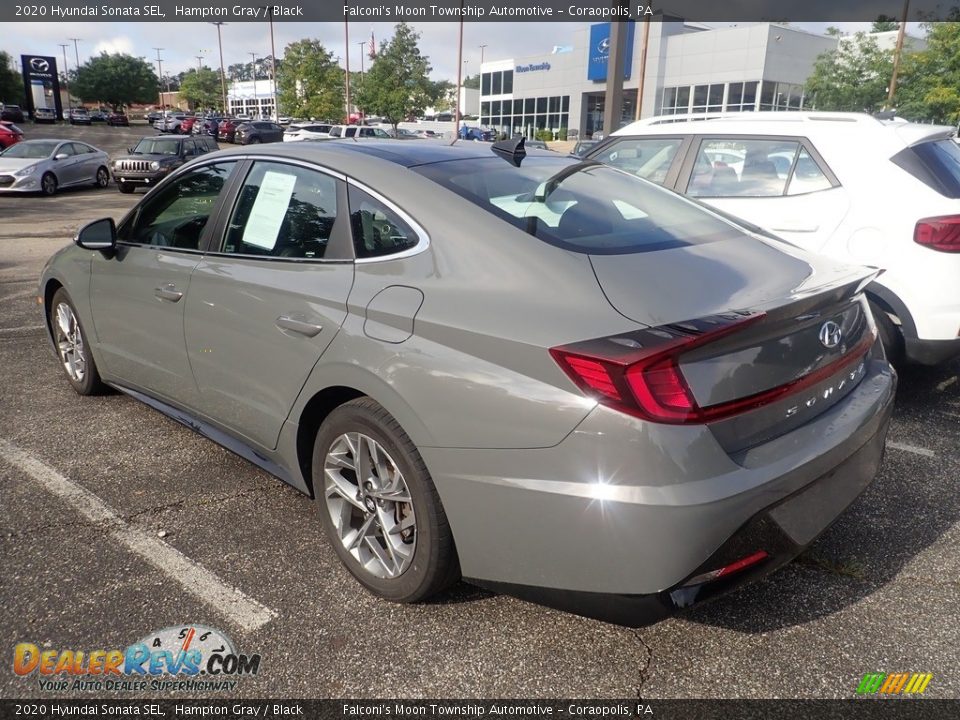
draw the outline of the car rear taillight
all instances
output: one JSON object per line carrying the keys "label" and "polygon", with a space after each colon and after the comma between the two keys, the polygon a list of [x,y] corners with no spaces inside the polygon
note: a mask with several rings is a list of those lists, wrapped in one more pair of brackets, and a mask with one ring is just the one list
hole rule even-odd
{"label": "car rear taillight", "polygon": [[914,241],[919,244],[941,252],[956,253],[960,252],[960,215],[926,218],[918,221],[915,227]]}
{"label": "car rear taillight", "polygon": [[860,340],[828,364],[787,383],[739,398],[707,406],[700,406],[682,372],[681,358],[693,350],[740,331],[763,318],[763,313],[711,321],[696,329],[691,323],[642,331],[643,343],[627,335],[550,348],[552,357],[580,389],[601,403],[648,421],[666,424],[702,424],[726,419],[761,407],[824,381],[865,356],[877,339],[872,325]]}

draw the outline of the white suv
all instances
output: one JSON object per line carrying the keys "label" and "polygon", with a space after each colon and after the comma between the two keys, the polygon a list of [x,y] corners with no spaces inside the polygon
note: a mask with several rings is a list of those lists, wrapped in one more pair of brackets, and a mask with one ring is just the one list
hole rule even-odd
{"label": "white suv", "polygon": [[960,147],[953,141],[954,128],[879,120],[864,114],[809,112],[756,112],[695,120],[674,116],[645,119],[622,128],[589,152],[589,159],[607,163],[697,199],[721,211],[740,218],[805,249],[885,270],[867,289],[890,360],[934,364],[960,356]]}

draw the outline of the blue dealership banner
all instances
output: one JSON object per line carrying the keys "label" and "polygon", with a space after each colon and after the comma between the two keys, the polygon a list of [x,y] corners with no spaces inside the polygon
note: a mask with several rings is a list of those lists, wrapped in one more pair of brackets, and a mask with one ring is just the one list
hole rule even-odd
{"label": "blue dealership banner", "polygon": [[[588,48],[589,55],[588,60],[588,80],[603,81],[607,79],[607,68],[609,60],[611,22],[593,24],[590,29],[590,42]],[[635,22],[631,21],[625,24],[627,29],[625,44],[624,79],[630,79],[633,58],[633,50],[635,31]]]}

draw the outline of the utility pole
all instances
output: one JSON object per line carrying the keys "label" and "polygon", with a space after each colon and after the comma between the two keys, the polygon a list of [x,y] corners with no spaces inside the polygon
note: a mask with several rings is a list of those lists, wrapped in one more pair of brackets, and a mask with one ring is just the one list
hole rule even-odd
{"label": "utility pole", "polygon": [[461,0],[461,18],[459,22],[459,41],[458,39],[457,81],[455,91],[454,116],[454,141],[460,138],[460,101],[462,81],[463,65],[463,36],[464,24],[462,10],[463,12],[463,0]]}
{"label": "utility pole", "polygon": [[275,120],[278,122],[280,117],[279,112],[277,89],[276,64],[275,59],[276,55],[275,51],[273,21],[273,6],[269,6],[269,15],[268,13],[271,45],[271,70],[273,94],[273,111]]}
{"label": "utility pole", "polygon": [[220,21],[210,22],[217,27],[219,52],[220,58],[221,81],[222,97],[222,109],[225,114],[227,111],[227,96],[224,65],[223,56],[221,27],[227,23]]}
{"label": "utility pole", "polygon": [[198,75],[202,67],[202,61],[203,57],[202,55],[199,55],[195,56],[198,61],[197,69]]}
{"label": "utility pole", "polygon": [[75,51],[76,67],[79,68],[80,64],[79,60],[78,47],[78,42],[83,40],[80,38],[67,38],[74,43]]}
{"label": "utility pole", "polygon": [[909,0],[904,0],[903,15],[899,27],[893,62],[892,75],[890,83],[886,105],[887,109],[892,109],[897,85],[899,67],[904,40],[909,7]]}
{"label": "utility pole", "polygon": [[159,104],[162,109],[166,105],[163,101],[163,93],[162,88],[163,82],[162,63],[162,59],[160,55],[161,51],[165,48],[157,48],[153,48],[157,54],[157,59],[159,79],[160,95],[160,100]]}
{"label": "utility pole", "polygon": [[604,137],[608,137],[614,130],[618,129],[623,107],[623,81],[627,22],[613,21],[610,25],[610,42],[607,65],[606,90],[604,108],[604,122],[603,127]]}
{"label": "utility pole", "polygon": [[[64,63],[65,88],[67,93],[67,100],[68,110],[72,103],[69,87],[69,78],[67,57],[66,50],[69,44],[58,44],[62,48]],[[62,112],[62,106],[61,108],[61,114],[65,116],[67,115]],[[65,117],[61,119],[67,119]]]}
{"label": "utility pole", "polygon": [[635,112],[635,119],[640,121],[641,117],[644,89],[645,91],[645,77],[647,65],[648,50],[650,27],[650,18],[646,17],[644,21],[643,49],[640,68],[638,90]]}
{"label": "utility pole", "polygon": [[250,52],[252,59],[252,71],[253,87],[254,101],[256,109],[256,119],[259,119],[261,114],[260,109],[260,104],[257,92],[257,87],[256,83],[257,79],[256,54],[255,52]]}
{"label": "utility pole", "polygon": [[350,124],[351,105],[350,90],[349,52],[349,24],[347,20],[344,21],[345,37],[345,89],[346,111],[346,125]]}
{"label": "utility pole", "polygon": [[361,83],[363,78],[364,70],[364,63],[363,59],[364,53],[364,48],[368,41],[362,41],[357,43],[361,48],[360,60],[361,72]]}

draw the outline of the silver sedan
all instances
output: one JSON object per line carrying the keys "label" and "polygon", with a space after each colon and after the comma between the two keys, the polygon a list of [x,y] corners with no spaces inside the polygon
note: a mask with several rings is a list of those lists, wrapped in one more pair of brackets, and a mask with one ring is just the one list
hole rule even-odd
{"label": "silver sedan", "polygon": [[25,141],[12,146],[0,154],[0,192],[40,192],[46,195],[53,195],[61,188],[90,184],[103,188],[108,186],[110,178],[108,167],[109,161],[107,153],[83,142],[51,139]]}

